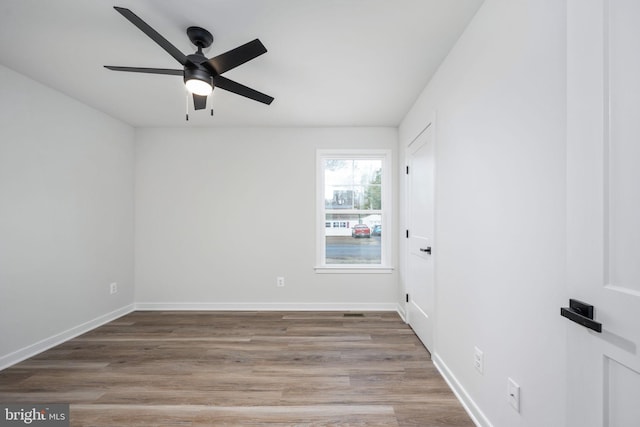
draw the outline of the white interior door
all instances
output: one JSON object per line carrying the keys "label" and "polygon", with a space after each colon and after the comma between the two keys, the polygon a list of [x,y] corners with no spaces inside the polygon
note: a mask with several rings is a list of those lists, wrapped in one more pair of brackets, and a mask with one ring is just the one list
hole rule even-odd
{"label": "white interior door", "polygon": [[567,127],[567,278],[568,296],[592,304],[595,309],[595,320],[603,325],[600,333],[567,321],[567,378],[568,404],[567,425],[571,427],[623,427],[640,426],[640,112],[640,0],[568,0],[567,83],[568,120]]}
{"label": "white interior door", "polygon": [[434,340],[433,334],[434,328],[434,268],[433,259],[435,250],[433,246],[434,228],[434,154],[433,127],[431,123],[408,147],[408,234],[407,289],[409,296],[407,307],[408,322],[426,347],[432,352]]}

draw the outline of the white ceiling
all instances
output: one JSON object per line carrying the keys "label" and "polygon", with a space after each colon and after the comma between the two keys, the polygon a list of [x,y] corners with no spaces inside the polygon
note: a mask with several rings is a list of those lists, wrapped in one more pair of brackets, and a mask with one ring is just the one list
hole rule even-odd
{"label": "white ceiling", "polygon": [[[0,63],[18,72],[134,126],[397,126],[479,7],[483,0],[62,0],[0,0]],[[129,8],[187,55],[196,51],[184,32],[188,26],[196,25],[208,29],[215,37],[213,45],[204,52],[207,57],[215,56],[258,37],[268,49],[267,53],[223,75],[276,98],[270,107],[217,88],[212,95],[214,118],[207,109],[191,113],[189,123],[185,122],[186,97],[181,77],[109,71],[102,65],[114,65],[181,69],[181,65],[143,33],[113,9],[115,5]]]}

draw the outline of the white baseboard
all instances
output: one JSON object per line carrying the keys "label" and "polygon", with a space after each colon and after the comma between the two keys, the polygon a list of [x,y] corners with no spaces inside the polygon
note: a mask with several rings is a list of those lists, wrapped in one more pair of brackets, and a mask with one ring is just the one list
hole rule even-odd
{"label": "white baseboard", "polygon": [[59,333],[18,350],[0,357],[0,371],[62,343],[116,319],[133,311],[135,307],[133,303],[121,308]]}
{"label": "white baseboard", "polygon": [[142,311],[157,311],[161,310],[174,311],[397,311],[397,305],[393,303],[161,303],[147,302],[145,303],[135,303],[135,309]]}
{"label": "white baseboard", "polygon": [[437,354],[432,354],[432,361],[460,402],[475,424],[479,427],[494,427],[478,406],[469,395],[447,366]]}
{"label": "white baseboard", "polygon": [[406,312],[405,308],[403,304],[397,304],[396,309],[397,312],[404,322],[407,323],[407,319]]}

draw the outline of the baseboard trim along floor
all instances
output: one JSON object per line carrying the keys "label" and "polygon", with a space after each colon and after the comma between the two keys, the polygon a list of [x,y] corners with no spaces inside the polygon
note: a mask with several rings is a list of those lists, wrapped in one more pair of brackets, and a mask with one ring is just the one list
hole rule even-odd
{"label": "baseboard trim along floor", "polygon": [[0,371],[24,360],[37,355],[47,350],[114,320],[135,310],[134,304],[131,304],[105,314],[64,331],[44,339],[1,357],[0,358]]}
{"label": "baseboard trim along floor", "polygon": [[494,427],[489,420],[453,374],[447,366],[437,354],[432,354],[432,360],[434,364],[460,402],[477,427]]}
{"label": "baseboard trim along floor", "polygon": [[179,303],[151,302],[136,303],[136,310],[143,311],[249,311],[397,311],[398,307],[396,303],[236,303],[232,302],[214,303],[189,302]]}

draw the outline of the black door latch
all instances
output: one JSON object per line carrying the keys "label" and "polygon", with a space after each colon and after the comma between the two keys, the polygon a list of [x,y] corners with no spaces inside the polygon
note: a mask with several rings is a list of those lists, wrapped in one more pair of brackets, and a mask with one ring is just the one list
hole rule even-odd
{"label": "black door latch", "polygon": [[570,299],[570,307],[561,307],[561,316],[565,317],[574,322],[600,333],[602,332],[602,324],[593,320],[594,318],[594,306],[574,299]]}

